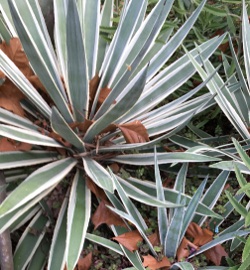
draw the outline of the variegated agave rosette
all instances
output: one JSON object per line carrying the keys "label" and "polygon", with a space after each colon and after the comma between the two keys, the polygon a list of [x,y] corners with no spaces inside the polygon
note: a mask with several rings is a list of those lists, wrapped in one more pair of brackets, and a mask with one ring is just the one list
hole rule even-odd
{"label": "variegated agave rosette", "polygon": [[[150,13],[146,15],[147,0],[125,0],[118,25],[111,40],[109,35],[100,34],[100,29],[108,29],[112,27],[113,9],[113,0],[106,0],[103,5],[97,0],[54,0],[54,42],[51,41],[38,1],[24,0],[3,0],[0,5],[2,15],[1,20],[1,36],[5,47],[11,46],[19,37],[31,69],[31,74],[26,74],[6,50],[0,50],[0,66],[2,78],[7,78],[2,87],[8,82],[19,91],[21,97],[18,101],[23,112],[18,115],[11,110],[0,108],[0,135],[16,149],[7,148],[0,156],[0,169],[6,171],[6,182],[16,180],[17,184],[14,189],[11,185],[9,195],[0,207],[0,224],[1,232],[9,227],[13,231],[29,220],[29,224],[26,229],[16,248],[14,260],[19,269],[34,267],[35,255],[39,253],[42,268],[48,258],[48,269],[63,269],[66,263],[68,270],[74,269],[80,255],[86,235],[91,238],[87,232],[91,211],[91,192],[89,187],[96,185],[108,194],[113,194],[115,189],[125,187],[124,181],[119,175],[117,182],[107,168],[114,163],[140,166],[155,165],[154,146],[162,140],[175,134],[185,126],[193,116],[214,104],[211,94],[207,94],[192,98],[210,79],[212,75],[202,84],[172,102],[163,104],[162,102],[188,80],[196,71],[187,53],[170,64],[165,65],[186,37],[199,15],[206,1],[202,2],[178,31],[174,32],[171,27],[163,27],[175,0],[159,0]],[[131,183],[126,183],[126,195],[143,203],[158,207],[178,207],[176,192],[169,190],[172,199],[164,201],[138,188]],[[182,152],[168,153],[157,152],[158,164],[219,161],[215,158],[198,153]],[[224,36],[211,38],[188,53],[199,63],[209,58],[224,39]],[[43,215],[44,211],[50,213],[48,204],[52,194],[59,186],[62,201],[58,215]],[[29,226],[43,232],[28,242]],[[53,235],[51,244],[45,241],[48,227],[53,228]],[[203,205],[204,215],[216,216],[210,209]],[[134,266],[140,263],[140,258],[135,254],[131,261]],[[48,245],[49,254],[39,252],[43,244]],[[27,145],[23,150],[20,145]]]}

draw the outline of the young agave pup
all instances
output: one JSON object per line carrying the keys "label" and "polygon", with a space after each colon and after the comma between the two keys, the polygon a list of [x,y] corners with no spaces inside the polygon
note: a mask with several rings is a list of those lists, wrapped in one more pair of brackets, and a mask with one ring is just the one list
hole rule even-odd
{"label": "young agave pup", "polygon": [[[113,34],[108,32],[113,29],[113,0],[106,0],[101,7],[100,0],[54,0],[54,45],[52,44],[38,1],[2,0],[0,7],[5,22],[1,26],[1,35],[3,39],[0,52],[0,77],[6,79],[1,86],[11,103],[2,104],[0,110],[1,125],[0,123],[1,147],[6,147],[0,157],[0,168],[6,172],[7,182],[15,180],[17,184],[8,186],[9,194],[0,207],[0,224],[1,232],[8,228],[14,231],[24,224],[28,224],[17,244],[14,255],[14,262],[16,269],[42,269],[46,263],[48,269],[74,269],[80,256],[86,236],[91,213],[91,189],[99,198],[101,189],[113,195],[117,187],[113,178],[106,168],[114,163],[141,166],[154,165],[153,147],[162,140],[171,136],[180,130],[188,123],[192,116],[211,105],[208,101],[213,97],[209,94],[187,101],[204,86],[206,82],[170,103],[161,103],[189,79],[196,72],[187,54],[165,66],[164,66],[185,38],[197,19],[206,1],[204,0],[175,34],[170,27],[165,28],[164,23],[172,7],[174,0],[159,0],[150,13],[146,15],[147,0],[136,0],[124,1],[118,24]],[[196,153],[173,153],[159,152],[157,156],[159,164],[185,162],[205,162],[216,161],[220,159]],[[223,41],[224,36],[211,39],[189,52],[198,62],[209,57]],[[153,206],[176,206],[175,202],[163,202],[153,195],[134,189],[133,198]],[[134,265],[141,264],[141,259],[136,254],[130,262]],[[207,215],[217,215],[205,207]],[[30,228],[41,233],[30,235]],[[57,201],[57,208],[53,207]]]}

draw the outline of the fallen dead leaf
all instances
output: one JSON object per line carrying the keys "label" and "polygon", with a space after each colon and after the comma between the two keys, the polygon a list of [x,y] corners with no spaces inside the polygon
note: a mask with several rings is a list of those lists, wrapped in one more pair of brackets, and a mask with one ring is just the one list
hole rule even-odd
{"label": "fallen dead leaf", "polygon": [[138,243],[142,242],[143,239],[138,231],[136,230],[137,231],[133,231],[127,232],[111,239],[115,240],[121,244],[125,247],[132,252],[135,250],[138,250]]}
{"label": "fallen dead leaf", "polygon": [[156,260],[153,256],[149,255],[145,256],[142,256],[144,260],[143,262],[143,266],[145,267],[149,267],[152,270],[160,269],[161,268],[166,267],[170,267],[171,265],[171,264],[168,259],[168,258],[164,256],[162,260],[160,261]]}
{"label": "fallen dead leaf", "polygon": [[150,243],[154,246],[159,246],[160,244],[160,242],[158,232],[156,232],[148,236]]}
{"label": "fallen dead leaf", "polygon": [[84,257],[85,258],[80,258],[78,261],[77,267],[78,265],[78,270],[89,270],[92,264],[92,252],[91,252]]}
{"label": "fallen dead leaf", "polygon": [[195,245],[185,237],[184,237],[179,247],[178,246],[177,255],[177,259],[178,261],[182,261],[182,260],[187,258],[190,254],[190,249],[198,250],[198,246]]}
{"label": "fallen dead leaf", "polygon": [[94,193],[96,197],[100,199],[100,200],[106,202],[107,204],[108,200],[107,197],[104,191],[99,187],[88,177],[87,178],[87,186],[91,191],[92,192]]}
{"label": "fallen dead leaf", "polygon": [[216,266],[220,266],[221,265],[221,261],[222,257],[228,257],[228,255],[223,247],[219,244],[208,250],[204,252],[204,254],[208,260],[212,261]]}
{"label": "fallen dead leaf", "polygon": [[122,219],[116,214],[106,207],[106,203],[103,201],[102,200],[95,212],[92,216],[91,220],[95,227],[94,229],[96,229],[102,224],[112,225],[121,226],[126,226]]}
{"label": "fallen dead leaf", "polygon": [[20,151],[29,151],[32,147],[32,145],[22,142],[18,142],[4,137],[0,139],[0,152]]}
{"label": "fallen dead leaf", "polygon": [[205,228],[205,229],[202,228],[197,224],[193,222],[192,221],[189,225],[187,230],[186,233],[188,236],[194,238],[193,243],[194,244],[198,246],[201,246],[209,242],[213,239],[213,232]]}
{"label": "fallen dead leaf", "polygon": [[140,123],[142,122],[137,120],[132,122],[120,125],[118,125],[118,127],[121,131],[127,143],[139,143],[148,142],[149,140],[148,134],[146,129],[142,123]]}

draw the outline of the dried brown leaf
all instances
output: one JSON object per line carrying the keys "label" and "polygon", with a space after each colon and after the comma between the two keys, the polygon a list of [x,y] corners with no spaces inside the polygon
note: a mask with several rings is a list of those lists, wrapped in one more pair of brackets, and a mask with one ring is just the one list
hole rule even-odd
{"label": "dried brown leaf", "polygon": [[221,261],[222,257],[228,257],[228,255],[223,247],[219,244],[208,250],[204,252],[204,254],[208,260],[212,261],[216,266],[220,266],[221,265]]}
{"label": "dried brown leaf", "polygon": [[111,239],[115,240],[132,252],[135,250],[138,250],[138,243],[142,242],[143,239],[138,231],[137,230],[135,231],[131,231],[120,235]]}
{"label": "dried brown leaf", "polygon": [[198,250],[198,246],[195,245],[185,237],[184,237],[179,247],[178,246],[177,255],[177,260],[180,261],[181,261],[186,258],[190,255],[190,250],[191,248],[195,250]]}
{"label": "dried brown leaf", "polygon": [[193,222],[191,222],[188,227],[186,234],[191,237],[194,238],[193,243],[194,244],[198,246],[201,246],[209,242],[213,239],[213,232],[207,229],[204,229],[202,228],[197,224]]}
{"label": "dried brown leaf", "polygon": [[98,86],[100,81],[100,78],[97,73],[89,82],[89,90],[90,94],[89,98],[91,103],[92,103],[95,97]]}
{"label": "dried brown leaf", "polygon": [[149,137],[146,129],[142,123],[140,123],[142,122],[137,120],[132,122],[120,125],[118,127],[121,131],[127,143],[140,143],[147,142],[149,141]]}
{"label": "dried brown leaf", "polygon": [[80,258],[78,261],[77,267],[78,265],[78,270],[89,270],[92,264],[92,252],[91,252],[84,257],[85,258]]}
{"label": "dried brown leaf", "polygon": [[108,202],[107,196],[106,195],[104,191],[99,187],[88,177],[87,178],[87,186],[91,191],[92,192],[94,193],[96,197],[100,199],[101,201]]}
{"label": "dried brown leaf", "polygon": [[164,256],[161,261],[156,260],[153,256],[149,255],[145,256],[142,256],[144,260],[143,262],[143,266],[145,267],[149,267],[152,270],[160,269],[161,268],[166,267],[170,267],[171,265],[171,264],[168,259],[168,258]]}
{"label": "dried brown leaf", "polygon": [[22,142],[18,142],[4,137],[0,139],[0,152],[20,151],[29,151],[32,147],[32,145]]}
{"label": "dried brown leaf", "polygon": [[149,240],[153,246],[159,246],[160,245],[160,241],[159,236],[157,232],[154,233],[148,236]]}
{"label": "dried brown leaf", "polygon": [[97,108],[99,108],[105,100],[110,93],[111,91],[111,89],[107,87],[103,88],[102,88],[99,95],[98,99]]}
{"label": "dried brown leaf", "polygon": [[96,229],[102,224],[112,225],[121,226],[126,226],[122,219],[116,214],[106,207],[106,204],[109,204],[102,201],[101,202],[93,215],[91,219],[95,227],[94,229]]}

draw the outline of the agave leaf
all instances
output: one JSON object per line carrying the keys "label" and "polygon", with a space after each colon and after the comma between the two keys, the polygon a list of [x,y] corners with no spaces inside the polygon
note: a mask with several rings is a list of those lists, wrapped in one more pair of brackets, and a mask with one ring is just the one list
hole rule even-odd
{"label": "agave leaf", "polygon": [[33,255],[31,260],[28,266],[27,270],[43,270],[46,264],[47,257],[47,253],[43,251],[45,250],[49,250],[50,244],[50,243],[47,238],[43,238],[41,242],[37,248],[35,254]]}
{"label": "agave leaf", "polygon": [[28,130],[17,127],[7,126],[9,125],[0,124],[0,135],[11,139],[36,145],[41,145],[61,148],[64,147],[52,138],[42,134],[36,131]]}
{"label": "agave leaf", "polygon": [[238,142],[233,138],[232,139],[234,144],[237,151],[244,163],[244,165],[246,165],[250,171],[250,159],[249,157]]}
{"label": "agave leaf", "polygon": [[204,245],[196,252],[187,258],[191,258],[219,244],[221,244],[226,241],[233,239],[237,237],[241,237],[249,234],[250,232],[249,230],[242,230],[238,231],[225,234],[221,236],[216,237],[215,239]]}
{"label": "agave leaf", "polygon": [[96,235],[88,233],[86,235],[86,239],[87,239],[92,242],[96,244],[101,245],[123,256],[124,256],[124,254],[119,244],[116,243],[103,237]]}
{"label": "agave leaf", "polygon": [[[69,89],[68,94],[69,98],[74,114],[76,121],[81,122],[87,117],[89,96],[88,93],[88,84],[87,65],[85,57],[85,53],[78,14],[76,5],[75,1],[68,1],[67,18],[67,63],[68,83]],[[92,5],[99,1],[93,0],[87,6],[94,8]],[[90,63],[88,61],[88,68],[91,69]],[[96,15],[95,17],[90,17],[96,20]],[[92,30],[92,26],[88,28]],[[92,43],[91,46],[95,46]],[[86,27],[87,32],[88,27]],[[99,8],[99,2],[98,5]]]}
{"label": "agave leaf", "polygon": [[[145,269],[142,265],[142,263],[139,255],[137,251],[136,252],[132,252],[127,249],[121,245],[120,246],[121,248],[126,257],[131,263],[135,268],[137,270],[145,270]],[[122,227],[114,226],[112,224],[111,228],[116,236],[120,235],[126,232],[128,231],[126,229]]]}
{"label": "agave leaf", "polygon": [[248,84],[250,83],[250,66],[249,62],[250,54],[249,52],[250,48],[250,41],[249,43],[250,35],[250,28],[249,24],[247,11],[246,7],[245,0],[243,0],[242,3],[243,10],[242,11],[242,38],[244,54],[244,60],[246,72]]}
{"label": "agave leaf", "polygon": [[[194,268],[192,264],[188,262],[180,262],[173,264],[173,267],[175,267],[175,266],[183,270],[194,270]],[[215,269],[217,270],[217,268]]]}
{"label": "agave leaf", "polygon": [[[81,0],[83,3],[78,5],[84,6],[84,10],[80,10],[80,21],[83,23],[82,28],[84,39],[84,43],[86,50],[86,54],[88,70],[88,76],[90,79],[94,77],[96,73],[96,68],[97,54],[99,35],[100,13],[99,11],[100,7],[100,0],[96,0],[90,1],[88,3],[85,1]],[[82,31],[77,31],[78,35]]]}
{"label": "agave leaf", "polygon": [[241,173],[250,174],[250,170],[244,164],[244,163],[237,161],[223,161],[210,165],[211,168],[215,168],[223,170],[232,171],[236,170],[235,169],[235,166],[237,166]]}
{"label": "agave leaf", "polygon": [[177,191],[181,193],[184,193],[185,191],[185,186],[187,173],[188,167],[188,163],[184,163],[178,173],[175,181],[174,188]]}
{"label": "agave leaf", "polygon": [[[201,162],[218,161],[219,159],[200,154],[191,153],[183,152],[181,153],[176,152],[172,153],[158,153],[157,155],[159,165],[160,164],[175,163],[182,162],[180,163],[187,162]],[[138,165],[136,166],[145,165],[153,165],[154,163],[154,157],[153,153],[147,153],[143,154],[131,154],[119,155],[111,159],[113,161],[118,162],[123,164]]]}
{"label": "agave leaf", "polygon": [[64,117],[68,122],[72,121],[72,116],[66,102],[67,100],[66,94],[57,69],[57,65],[55,62],[56,57],[55,57],[54,53],[47,44],[47,42],[42,31],[33,11],[32,10],[28,0],[20,1],[15,0],[13,1],[8,1],[9,5],[18,35],[22,43],[24,49],[31,63],[32,67],[53,100]]}
{"label": "agave leaf", "polygon": [[[129,120],[129,119],[148,111],[154,107],[160,102],[172,93],[177,89],[184,83],[195,73],[195,69],[192,65],[187,56],[187,54],[176,61],[157,75],[157,76],[147,83],[144,92],[145,92],[138,101],[132,109],[123,117],[119,119],[119,122],[124,122]],[[202,56],[206,59],[211,55],[213,51],[217,48],[224,38],[225,37],[219,37],[221,38],[211,40],[204,44],[199,47]],[[199,50],[195,49],[190,52],[199,62],[198,54]]]}
{"label": "agave leaf", "polygon": [[[152,196],[156,196],[156,188],[154,184],[148,181],[143,181],[133,178],[129,178],[125,180],[127,181],[120,179],[119,180],[127,194],[133,198],[133,199],[137,199],[132,196],[133,192],[130,191],[134,189],[130,186],[133,186],[139,189],[143,192]],[[222,217],[214,212],[202,203],[199,203],[196,212],[202,215],[214,217],[219,219],[221,221]],[[175,204],[178,199],[179,193],[176,191],[172,189],[164,188],[165,198],[167,198],[169,203],[170,202],[171,202]],[[181,194],[181,200],[186,197],[186,202],[188,203],[191,199],[190,197],[184,194]],[[166,206],[170,208],[170,205]]]}
{"label": "agave leaf", "polygon": [[164,247],[164,254],[168,257],[176,258],[176,253],[180,243],[183,224],[185,213],[185,208],[184,206],[186,201],[185,198],[182,201],[182,203],[183,207],[182,207],[175,209],[174,214],[172,217],[171,222],[168,229],[167,235],[166,235],[163,247]]}
{"label": "agave leaf", "polygon": [[[33,206],[37,204],[37,203],[54,189],[56,185],[53,186],[41,193],[31,201],[30,201],[27,203],[26,203],[15,210],[7,214],[2,217],[0,217],[0,233],[1,233],[7,229],[10,228],[12,228],[12,223],[14,227],[15,225],[15,223],[23,217],[25,217],[29,212],[30,210],[32,213]],[[26,219],[24,218],[21,222],[22,222]]]}
{"label": "agave leaf", "polygon": [[84,157],[83,160],[84,167],[87,174],[97,185],[103,189],[108,191],[112,193],[114,192],[114,185],[113,181],[111,177],[105,169],[98,163],[94,160],[87,157]]}
{"label": "agave leaf", "polygon": [[[145,51],[143,54],[142,49],[144,46],[147,52],[150,47],[156,42],[155,40],[157,37],[161,28],[167,17],[172,7],[174,1],[172,0],[167,3],[163,0],[159,0],[150,13],[147,16],[140,28],[136,31],[134,36],[129,44],[128,48],[127,48],[126,52],[128,52],[123,61],[124,62],[120,68],[120,69],[111,85],[112,89],[117,83],[127,69],[126,64],[131,66],[132,69],[130,73],[134,73],[133,76],[134,76],[138,73],[133,70],[137,68],[137,64],[134,63],[134,61],[140,53],[139,59],[141,63],[141,60],[145,61]],[[143,63],[148,63],[152,59],[148,59],[148,61]],[[148,43],[146,47],[145,46]],[[133,62],[133,68],[132,64]]]}
{"label": "agave leaf", "polygon": [[6,23],[7,23],[9,29],[11,33],[11,36],[17,36],[16,33],[14,25],[11,14],[9,9],[8,0],[2,0],[0,4],[0,10]]}
{"label": "agave leaf", "polygon": [[44,191],[59,182],[64,176],[68,174],[71,169],[76,165],[76,161],[71,158],[68,158],[51,163],[40,168],[34,172],[12,192],[9,195],[1,205],[0,208],[0,215],[1,217],[13,211],[22,205],[31,200]]}
{"label": "agave leaf", "polygon": [[172,55],[175,51],[180,45],[193,26],[204,6],[207,0],[203,0],[199,6],[188,19],[177,32],[170,40],[154,57],[150,63],[149,68],[148,75],[148,79],[150,78],[158,72],[163,65]]}
{"label": "agave leaf", "polygon": [[22,236],[19,241],[15,251],[13,259],[14,261],[15,269],[20,270],[25,268],[28,264],[32,258],[36,251],[39,245],[44,237],[46,232],[46,228],[48,227],[50,223],[46,217],[47,216],[44,216],[42,211],[39,211],[26,228]]}
{"label": "agave leaf", "polygon": [[181,240],[184,236],[188,227],[192,220],[195,214],[195,212],[198,206],[198,202],[199,202],[204,190],[205,186],[207,182],[207,177],[200,185],[199,187],[191,199],[186,209],[183,221],[182,231],[181,234],[180,238]]}
{"label": "agave leaf", "polygon": [[[158,226],[159,230],[160,242],[163,247],[164,245],[164,241],[165,241],[168,230],[168,221],[167,212],[166,208],[161,207],[157,207]],[[165,202],[165,196],[159,168],[157,160],[156,146],[155,148],[154,151],[154,163],[155,179],[156,183],[157,199],[160,201]]]}
{"label": "agave leaf", "polygon": [[98,134],[110,124],[117,120],[120,117],[130,109],[131,109],[136,102],[140,96],[143,90],[145,83],[147,71],[146,67],[132,82],[128,84],[128,86],[124,89],[123,94],[124,94],[122,98],[112,107],[104,114],[97,120],[93,123],[87,131],[84,138],[84,141],[90,143],[97,134]]}
{"label": "agave leaf", "polygon": [[113,83],[114,75],[109,83],[110,87],[112,90],[96,114],[94,119],[98,119],[109,108],[119,95],[121,93],[121,89],[124,89],[130,80],[131,74],[140,62],[144,55],[148,50],[153,41],[158,33],[171,7],[171,3],[166,4],[164,0],[160,0],[153,10],[147,17],[144,23],[140,29],[139,29],[130,43],[126,51],[131,51],[123,59],[124,62],[121,67],[120,71],[115,77],[117,83]]}
{"label": "agave leaf", "polygon": [[230,202],[238,213],[242,215],[242,216],[246,218],[247,214],[247,210],[246,209],[242,204],[238,203],[238,201],[226,190],[225,192]]}
{"label": "agave leaf", "polygon": [[46,118],[50,118],[49,117],[51,113],[51,109],[38,92],[31,84],[28,80],[24,75],[10,59],[4,54],[2,50],[0,50],[0,67],[3,71],[9,78],[33,103]]}
{"label": "agave leaf", "polygon": [[53,107],[52,109],[51,122],[51,126],[54,132],[55,132],[61,136],[67,141],[69,142],[77,148],[78,150],[83,151],[85,150],[84,143],[70,127],[62,116],[56,108],[57,107]]}
{"label": "agave leaf", "polygon": [[150,249],[150,250],[155,257],[157,257],[157,253],[155,251],[153,246],[149,240],[145,232],[144,228],[142,228],[140,224],[138,224],[137,220],[130,214],[128,214],[124,212],[112,207],[107,205],[107,207],[115,213],[119,215],[120,217],[125,219],[133,224],[139,232],[147,244]]}
{"label": "agave leaf", "polygon": [[119,177],[117,177],[117,178],[128,196],[137,201],[147,205],[159,208],[159,207],[172,208],[181,207],[181,205],[176,203],[176,200],[168,201],[162,201],[156,198],[156,188],[155,191],[155,197],[154,194],[144,192],[142,189],[138,188],[137,187],[130,184],[126,181],[123,179]]}
{"label": "agave leaf", "polygon": [[1,153],[0,158],[0,169],[6,169],[22,167],[26,166],[30,166],[38,164],[45,163],[52,161],[57,160],[58,156],[58,153],[50,151],[43,151],[33,150],[35,151],[22,152],[24,151],[9,152],[5,152]]}
{"label": "agave leaf", "polygon": [[[20,217],[17,218],[17,215],[12,213],[11,212],[12,216],[16,219],[9,227],[7,224],[7,226],[12,233],[21,227],[31,219],[41,208],[39,205],[35,205],[26,211],[21,215],[19,213]],[[1,220],[2,220],[8,216],[7,214],[5,217],[0,219]],[[26,210],[23,206],[21,210]],[[19,209],[14,212],[18,211],[17,212],[21,209]],[[6,226],[6,223],[5,224]]]}
{"label": "agave leaf", "polygon": [[[101,18],[100,27],[110,27],[112,26],[113,6],[114,0],[106,0],[102,8]],[[108,46],[107,42],[104,39],[101,35],[100,35],[98,47],[98,52],[97,59],[96,70],[100,70],[103,60],[104,59],[106,50]]]}
{"label": "agave leaf", "polygon": [[[212,210],[214,206],[221,195],[230,172],[226,171],[224,171],[220,173],[220,174],[213,182],[206,191],[201,201],[202,201],[203,204],[208,206]],[[199,218],[201,217],[196,216],[193,221],[201,226],[206,219],[205,217]]]}
{"label": "agave leaf", "polygon": [[[67,18],[66,20],[67,6],[67,0],[53,0],[54,18],[54,36],[55,46],[57,53],[59,65],[64,79],[67,80],[67,74],[66,68],[67,64],[67,51],[66,30],[66,26]],[[66,80],[66,86],[68,83]]]}
{"label": "agave leaf", "polygon": [[[9,43],[10,40],[12,36],[11,35],[11,34],[4,21],[3,16],[0,16],[0,29],[1,37],[5,42]],[[0,11],[1,9],[1,4],[0,6]]]}
{"label": "agave leaf", "polygon": [[63,270],[65,265],[65,254],[66,242],[65,240],[67,235],[66,230],[67,230],[66,226],[67,220],[67,214],[68,196],[66,196],[63,202],[58,215],[57,220],[54,231],[51,245],[48,260],[48,264],[47,269],[50,270]]}
{"label": "agave leaf", "polygon": [[80,255],[85,238],[87,229],[89,222],[91,211],[91,191],[87,188],[84,177],[83,172],[79,170],[77,171],[72,184],[67,215],[67,227],[66,250],[66,264],[68,270],[73,270],[76,265]]}
{"label": "agave leaf", "polygon": [[[124,50],[131,38],[137,22],[139,18],[138,14],[140,14],[142,10],[144,5],[143,6],[144,1],[140,0],[135,1],[129,1],[128,5],[124,5],[123,10],[123,17],[118,26],[115,36],[112,41],[104,59],[101,71],[102,79],[100,83],[100,87],[105,87],[108,83],[110,79],[115,72],[117,66],[119,66],[119,62],[121,61]],[[93,105],[95,109],[95,100]]]}
{"label": "agave leaf", "polygon": [[0,121],[3,123],[9,124],[15,126],[22,128],[30,129],[32,130],[36,130],[36,131],[40,128],[34,124],[29,120],[22,117],[7,110],[2,108],[0,108]]}
{"label": "agave leaf", "polygon": [[148,228],[143,218],[140,213],[136,207],[130,199],[127,194],[124,190],[114,174],[113,174],[111,170],[109,168],[110,173],[115,185],[117,191],[125,208],[129,215],[133,217],[136,221],[139,226],[140,226],[141,230],[146,231]]}

